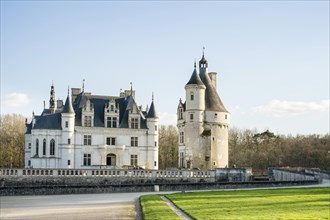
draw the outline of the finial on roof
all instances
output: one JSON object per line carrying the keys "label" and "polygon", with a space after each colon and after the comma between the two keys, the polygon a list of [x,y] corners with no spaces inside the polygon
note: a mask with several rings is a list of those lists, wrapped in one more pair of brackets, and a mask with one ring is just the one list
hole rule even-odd
{"label": "finial on roof", "polygon": [[194,61],[194,67],[196,70],[196,58]]}
{"label": "finial on roof", "polygon": [[68,84],[68,90],[67,94],[69,97],[69,92],[70,88]]}
{"label": "finial on roof", "polygon": [[44,108],[45,110],[45,104],[46,106],[45,101],[45,99],[43,102]]}
{"label": "finial on roof", "polygon": [[152,92],[152,101],[154,101],[154,92]]}
{"label": "finial on roof", "polygon": [[203,55],[204,57],[205,46],[203,46]]}
{"label": "finial on roof", "polygon": [[85,79],[83,79],[82,90],[83,93],[84,91],[84,85]]}

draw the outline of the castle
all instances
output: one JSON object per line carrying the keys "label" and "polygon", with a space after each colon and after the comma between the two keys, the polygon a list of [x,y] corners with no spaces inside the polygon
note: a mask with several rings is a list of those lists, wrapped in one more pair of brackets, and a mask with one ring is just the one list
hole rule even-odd
{"label": "castle", "polygon": [[211,169],[228,167],[228,127],[230,123],[230,114],[224,106],[216,90],[217,86],[216,72],[208,72],[208,61],[206,60],[203,52],[202,58],[199,62],[199,74],[197,73],[196,62],[195,63],[193,72],[189,81],[185,86],[186,97],[186,101],[184,102],[180,99],[177,110],[177,125],[179,133],[179,164],[179,168],[186,168],[190,169],[194,168],[203,169]]}
{"label": "castle", "polygon": [[72,88],[70,98],[69,91],[64,105],[62,100],[55,101],[55,92],[53,84],[50,91],[49,109],[44,108],[41,115],[33,115],[32,119],[30,123],[26,122],[25,147],[25,164],[26,168],[58,168],[75,169],[80,168],[84,169],[99,168],[135,168],[158,169],[158,118],[153,97],[150,107],[143,110],[141,106],[138,106],[135,100],[135,92],[133,89],[120,92],[120,96],[106,96],[94,95],[84,91],[84,88]]}

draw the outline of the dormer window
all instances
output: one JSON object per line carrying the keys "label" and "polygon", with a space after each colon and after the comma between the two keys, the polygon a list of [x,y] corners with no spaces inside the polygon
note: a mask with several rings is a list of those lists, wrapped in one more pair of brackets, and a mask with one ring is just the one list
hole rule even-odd
{"label": "dormer window", "polygon": [[116,128],[117,126],[117,117],[107,117],[107,127],[110,128]]}
{"label": "dormer window", "polygon": [[84,126],[87,127],[91,127],[92,125],[92,117],[90,116],[85,116],[84,119]]}
{"label": "dormer window", "polygon": [[114,105],[111,105],[110,107],[110,111],[112,111],[113,113],[114,109]]}
{"label": "dormer window", "polygon": [[138,129],[138,118],[131,118],[131,128]]}

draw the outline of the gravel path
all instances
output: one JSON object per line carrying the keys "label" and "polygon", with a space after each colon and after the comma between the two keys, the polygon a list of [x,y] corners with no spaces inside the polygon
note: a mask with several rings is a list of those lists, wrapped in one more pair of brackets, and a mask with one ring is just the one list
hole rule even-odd
{"label": "gravel path", "polygon": [[[53,220],[57,219],[61,220],[82,219],[80,220],[91,219],[141,219],[141,214],[138,209],[135,208],[137,203],[138,198],[142,195],[151,194],[169,194],[175,192],[142,192],[140,193],[122,193],[100,194],[84,194],[62,195],[29,196],[6,196],[0,197],[0,219],[3,220],[7,219],[42,220],[46,219]],[[330,180],[323,180],[323,184],[314,185],[287,187],[275,187],[278,188],[291,188],[314,187],[330,187]],[[213,190],[203,190],[206,191],[215,191]],[[247,191],[252,189],[243,189]]]}

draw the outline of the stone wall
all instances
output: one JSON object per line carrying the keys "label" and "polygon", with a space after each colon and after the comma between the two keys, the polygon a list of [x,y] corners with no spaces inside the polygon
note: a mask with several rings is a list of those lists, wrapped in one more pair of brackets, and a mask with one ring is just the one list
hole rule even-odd
{"label": "stone wall", "polygon": [[272,181],[298,181],[313,180],[320,181],[322,180],[321,176],[316,173],[313,174],[309,173],[301,172],[297,171],[287,170],[276,168],[270,168],[269,171],[269,179]]}

